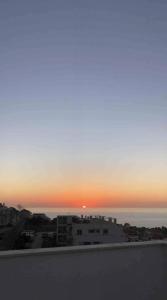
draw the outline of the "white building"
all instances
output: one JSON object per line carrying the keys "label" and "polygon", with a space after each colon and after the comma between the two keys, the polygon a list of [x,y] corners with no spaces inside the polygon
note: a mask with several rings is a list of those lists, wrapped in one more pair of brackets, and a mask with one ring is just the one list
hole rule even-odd
{"label": "white building", "polygon": [[102,244],[107,243],[126,242],[127,238],[125,234],[121,225],[116,224],[116,219],[111,218],[107,219],[103,217],[81,217],[81,218],[74,216],[57,216],[57,244],[62,246],[65,245],[79,245]]}
{"label": "white building", "polygon": [[81,223],[74,223],[73,226],[72,231],[73,241],[73,245],[81,245],[100,244],[109,243],[126,242],[127,240],[125,233],[124,233],[121,225],[116,224],[116,220],[111,218],[110,219],[106,219],[103,217],[91,217],[89,218],[85,218],[81,219]]}

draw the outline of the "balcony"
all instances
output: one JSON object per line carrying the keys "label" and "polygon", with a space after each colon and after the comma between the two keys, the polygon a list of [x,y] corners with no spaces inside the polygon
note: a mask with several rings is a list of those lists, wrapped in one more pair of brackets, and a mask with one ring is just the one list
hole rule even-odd
{"label": "balcony", "polygon": [[0,293],[0,299],[5,300],[48,300],[52,299],[63,300],[103,300],[107,299],[124,300],[167,300],[167,287],[166,283],[167,273],[167,242],[163,241],[156,242],[129,243],[87,246],[28,250],[20,251],[8,251],[0,252],[0,280],[1,284]]}

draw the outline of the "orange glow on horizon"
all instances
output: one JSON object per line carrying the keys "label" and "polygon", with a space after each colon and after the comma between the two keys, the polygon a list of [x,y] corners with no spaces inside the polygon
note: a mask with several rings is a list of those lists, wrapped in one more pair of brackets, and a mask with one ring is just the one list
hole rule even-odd
{"label": "orange glow on horizon", "polygon": [[48,192],[44,190],[41,194],[39,191],[26,193],[26,197],[24,193],[16,193],[15,197],[11,197],[10,193],[5,194],[0,198],[4,201],[2,202],[20,204],[27,206],[38,207],[77,207],[75,208],[83,207],[81,208],[88,207],[162,207],[167,207],[166,197],[166,193],[160,193],[153,191],[150,192],[141,190],[142,191],[130,191],[124,190],[109,192],[111,191],[88,191],[88,193],[85,191],[80,192],[78,191],[63,190],[56,193],[53,191]]}
{"label": "orange glow on horizon", "polygon": [[96,175],[86,179],[73,177],[68,179],[66,183],[51,179],[43,181],[39,179],[26,181],[20,177],[18,178],[13,176],[3,178],[0,193],[0,201],[13,204],[17,204],[19,203],[26,207],[27,206],[32,207],[76,207],[81,208],[83,205],[87,207],[167,207],[167,197],[166,182],[159,180],[155,181],[155,179],[149,177],[149,179],[143,177],[138,180],[135,178],[119,178],[119,180],[107,179]]}

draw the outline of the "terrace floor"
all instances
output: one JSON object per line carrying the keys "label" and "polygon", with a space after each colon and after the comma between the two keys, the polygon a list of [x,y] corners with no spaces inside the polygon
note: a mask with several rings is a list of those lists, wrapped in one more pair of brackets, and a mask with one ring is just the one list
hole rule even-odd
{"label": "terrace floor", "polygon": [[112,244],[103,245],[70,247],[13,251],[0,251],[0,299],[5,300],[45,300],[49,299],[68,300],[100,300],[104,299],[127,300],[167,300],[167,288],[166,284],[167,272],[167,241],[165,241]]}

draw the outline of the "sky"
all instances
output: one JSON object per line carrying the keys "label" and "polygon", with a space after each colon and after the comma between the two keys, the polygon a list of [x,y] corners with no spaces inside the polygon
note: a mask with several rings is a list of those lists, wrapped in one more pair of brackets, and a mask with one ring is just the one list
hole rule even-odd
{"label": "sky", "polygon": [[83,205],[90,207],[167,207],[167,87],[166,83],[167,73],[167,20],[166,16],[167,4],[166,0],[126,0],[84,0],[46,0],[0,0],[0,201],[12,205],[19,203],[26,207],[79,207]]}

